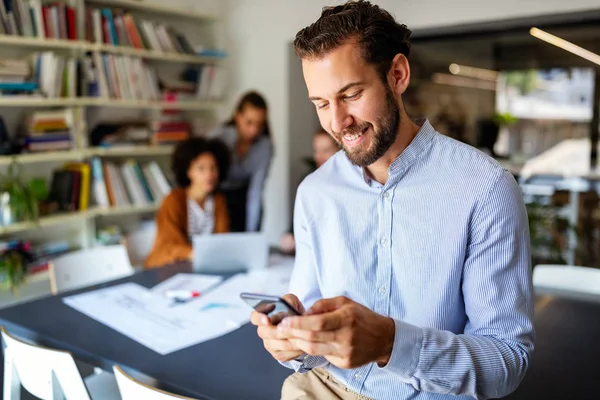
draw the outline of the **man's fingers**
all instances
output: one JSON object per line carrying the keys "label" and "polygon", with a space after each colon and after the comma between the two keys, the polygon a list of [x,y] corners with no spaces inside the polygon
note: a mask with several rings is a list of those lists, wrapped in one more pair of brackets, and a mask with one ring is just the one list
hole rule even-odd
{"label": "man's fingers", "polygon": [[336,355],[336,350],[334,345],[328,343],[314,342],[306,341],[302,339],[295,339],[293,338],[288,340],[292,345],[307,354],[314,356],[319,356]]}
{"label": "man's fingers", "polygon": [[287,335],[288,338],[293,339],[301,339],[305,341],[311,342],[315,342],[330,343],[335,342],[336,338],[337,331],[328,330],[324,331],[316,331],[295,329],[287,329],[281,333]]}
{"label": "man's fingers", "polygon": [[292,306],[302,314],[306,313],[305,312],[305,308],[297,297],[296,295],[290,293],[283,296],[284,301],[285,300]]}
{"label": "man's fingers", "polygon": [[267,326],[271,325],[268,317],[265,315],[254,310],[251,314],[250,321],[253,325],[258,326]]}
{"label": "man's fingers", "polygon": [[311,331],[327,331],[339,329],[342,326],[343,320],[342,312],[337,311],[322,314],[312,315],[307,315],[296,317],[287,317],[278,325],[278,329],[284,332],[291,328],[292,329]]}
{"label": "man's fingers", "polygon": [[270,353],[279,352],[298,352],[299,350],[288,340],[266,339],[268,340],[264,340],[264,346]]}
{"label": "man's fingers", "polygon": [[331,312],[336,310],[340,308],[344,305],[348,303],[349,299],[343,296],[338,296],[338,297],[323,299],[316,301],[307,313],[312,314],[318,314]]}
{"label": "man's fingers", "polygon": [[293,335],[289,331],[279,330],[274,326],[259,326],[257,329],[258,336],[263,340],[270,339],[277,339],[281,340],[290,338]]}

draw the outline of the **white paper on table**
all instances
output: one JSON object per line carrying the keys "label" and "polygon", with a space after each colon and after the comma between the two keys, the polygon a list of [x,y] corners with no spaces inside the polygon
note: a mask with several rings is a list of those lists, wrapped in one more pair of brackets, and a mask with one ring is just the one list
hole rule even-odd
{"label": "white paper on table", "polygon": [[[229,317],[233,310],[221,308],[208,309],[208,313],[200,312],[200,305],[195,301],[191,301],[182,305],[171,306],[162,296],[154,294],[142,286],[132,283],[128,283],[120,285],[63,298],[63,302],[86,315],[100,322],[156,352],[163,355],[171,353],[223,335],[240,327],[244,321],[240,322],[241,306],[236,315]],[[244,310],[247,318],[251,312]]]}
{"label": "white paper on table", "polygon": [[220,276],[183,273],[179,273],[155,286],[151,290],[152,293],[164,296],[166,291],[177,290],[187,290],[200,292],[201,294],[221,282],[223,278]]}
{"label": "white paper on table", "polygon": [[289,285],[293,269],[293,265],[283,265],[279,266],[273,266],[266,269],[249,271],[248,275],[258,284],[258,293],[279,296],[289,293]]}
{"label": "white paper on table", "polygon": [[236,275],[197,298],[186,303],[174,305],[163,296],[160,288],[149,290],[135,283],[128,283],[62,298],[63,302],[69,306],[151,349],[162,355],[171,353],[226,334],[248,323],[252,309],[240,297],[240,293],[247,292],[281,295],[287,292],[287,283],[292,269],[288,267],[276,267],[244,274]]}
{"label": "white paper on table", "polygon": [[276,253],[274,253],[270,255],[269,260],[269,267],[283,267],[281,266],[293,267],[295,261],[295,257],[293,256],[288,256]]}

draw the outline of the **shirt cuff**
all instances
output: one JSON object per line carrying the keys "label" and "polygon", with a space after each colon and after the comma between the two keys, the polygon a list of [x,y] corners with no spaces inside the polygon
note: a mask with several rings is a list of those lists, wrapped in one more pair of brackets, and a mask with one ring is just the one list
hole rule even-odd
{"label": "shirt cuff", "polygon": [[393,348],[388,364],[380,369],[405,378],[410,380],[416,371],[419,364],[424,334],[422,328],[398,320],[394,320],[395,324],[395,334]]}
{"label": "shirt cuff", "polygon": [[286,362],[280,362],[280,364],[297,372],[302,373],[308,372],[314,368],[318,368],[326,366],[329,362],[322,356],[318,356],[302,355],[298,359]]}

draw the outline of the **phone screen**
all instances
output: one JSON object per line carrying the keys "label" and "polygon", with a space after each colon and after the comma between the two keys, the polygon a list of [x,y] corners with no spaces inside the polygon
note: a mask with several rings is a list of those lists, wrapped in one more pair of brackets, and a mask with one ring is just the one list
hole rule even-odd
{"label": "phone screen", "polygon": [[276,325],[288,316],[295,316],[300,315],[297,311],[290,306],[282,299],[275,297],[272,298],[256,296],[250,296],[246,295],[241,297],[253,308],[258,312],[262,313],[267,315],[273,325]]}

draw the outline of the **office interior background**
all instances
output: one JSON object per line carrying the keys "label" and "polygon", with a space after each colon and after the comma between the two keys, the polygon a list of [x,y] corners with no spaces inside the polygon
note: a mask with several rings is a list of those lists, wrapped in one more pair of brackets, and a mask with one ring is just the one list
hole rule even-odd
{"label": "office interior background", "polygon": [[[262,228],[274,248],[290,226],[296,187],[310,170],[311,140],[319,125],[313,105],[308,101],[299,61],[294,54],[292,43],[295,33],[318,17],[323,6],[330,4],[321,0],[170,0],[168,4],[157,0],[66,0],[57,2],[5,0],[5,15],[12,8],[15,21],[2,26],[0,34],[0,164],[0,241],[4,247],[0,256],[0,272],[6,287],[0,294],[1,309],[52,296],[54,285],[47,270],[54,257],[107,245],[124,244],[133,267],[141,266],[151,244],[155,211],[174,183],[168,163],[175,143],[193,135],[203,136],[230,117],[240,95],[253,88],[266,97],[274,151],[265,189]],[[539,0],[494,2],[469,0],[443,1],[380,0],[376,2],[413,30],[411,86],[403,98],[411,118],[428,118],[437,130],[487,152],[512,172],[521,187],[528,208],[534,266],[543,264],[600,268],[600,187],[598,157],[600,114],[600,10],[597,0]],[[40,209],[33,219],[26,206],[16,205],[10,184],[26,186]],[[105,185],[114,185],[105,205],[91,202],[97,171],[104,172]],[[8,256],[14,247],[26,247],[28,256],[16,263]],[[586,276],[586,283],[595,297],[600,295],[600,280]],[[88,74],[98,85],[82,88],[77,77]],[[66,204],[44,202],[54,190]],[[105,33],[103,21],[113,18],[114,33]],[[25,279],[17,292],[10,291],[11,280]],[[58,126],[61,137],[42,136]],[[133,21],[139,31],[137,40],[129,30]],[[64,191],[74,178],[76,190]],[[560,285],[572,278],[560,275]]]}

